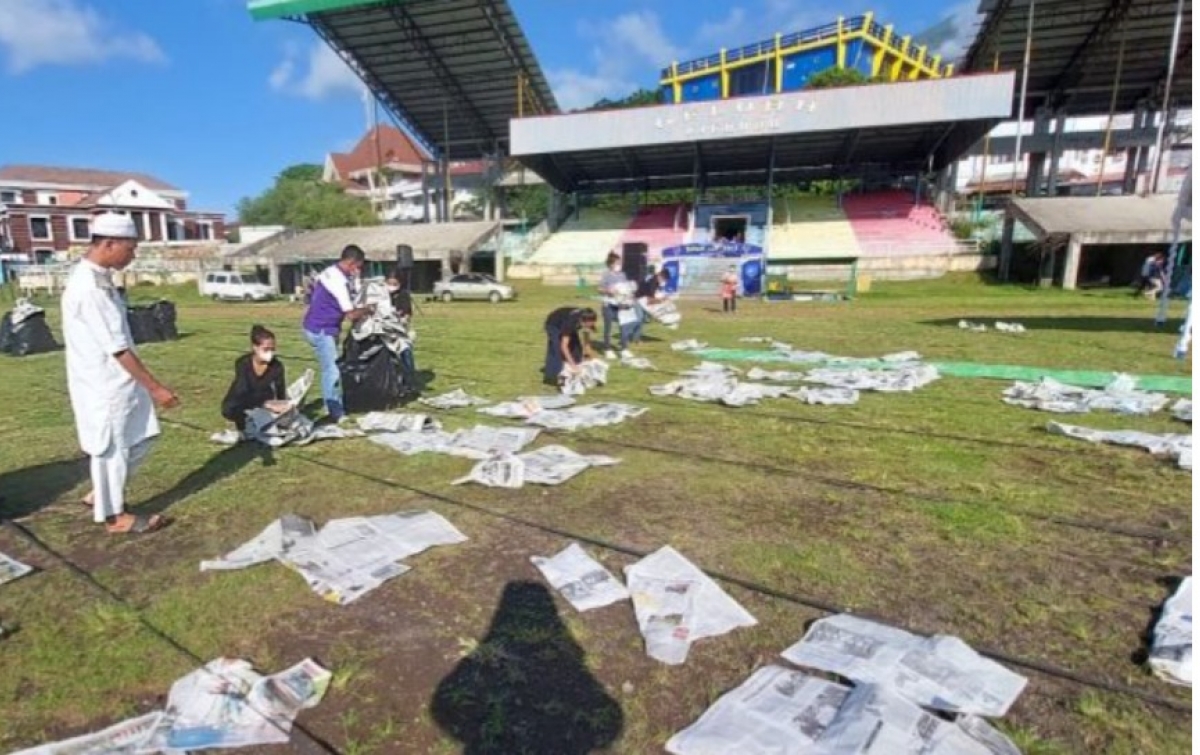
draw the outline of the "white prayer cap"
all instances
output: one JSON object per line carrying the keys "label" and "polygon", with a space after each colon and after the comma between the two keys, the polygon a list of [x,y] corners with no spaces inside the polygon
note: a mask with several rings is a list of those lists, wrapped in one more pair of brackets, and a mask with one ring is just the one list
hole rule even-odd
{"label": "white prayer cap", "polygon": [[120,239],[137,239],[138,235],[135,225],[129,216],[110,212],[96,216],[93,220],[91,226],[91,234],[95,236]]}

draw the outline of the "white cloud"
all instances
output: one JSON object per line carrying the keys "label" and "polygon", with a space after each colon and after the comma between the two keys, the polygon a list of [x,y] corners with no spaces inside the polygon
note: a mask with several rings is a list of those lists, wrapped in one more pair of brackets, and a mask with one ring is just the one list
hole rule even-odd
{"label": "white cloud", "polygon": [[121,30],[91,7],[71,0],[3,0],[0,4],[0,47],[6,54],[8,72],[18,75],[42,65],[75,65],[102,62],[116,57],[151,63],[165,62],[166,56],[156,42],[149,36],[141,32]]}
{"label": "white cloud", "polygon": [[973,0],[967,0],[952,7],[947,15],[952,25],[952,34],[938,45],[932,52],[941,55],[947,60],[954,60],[962,57],[970,46],[977,34],[981,16],[977,11],[978,3]]}
{"label": "white cloud", "polygon": [[361,96],[365,86],[346,61],[321,40],[315,40],[304,56],[294,47],[287,50],[283,59],[269,74],[268,83],[273,90],[314,100],[320,100],[338,94],[350,93]]}

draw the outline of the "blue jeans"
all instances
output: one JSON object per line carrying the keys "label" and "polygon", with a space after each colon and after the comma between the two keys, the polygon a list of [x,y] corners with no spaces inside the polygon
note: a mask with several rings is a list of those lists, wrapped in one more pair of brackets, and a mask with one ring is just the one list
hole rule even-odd
{"label": "blue jeans", "polygon": [[337,362],[337,341],[335,336],[304,331],[305,339],[313,349],[319,364],[322,395],[328,414],[336,420],[341,418],[345,413],[342,395],[340,371]]}
{"label": "blue jeans", "polygon": [[610,338],[613,325],[618,324],[618,307],[606,304],[602,306],[603,326],[603,341],[606,349],[611,349],[611,343]]}

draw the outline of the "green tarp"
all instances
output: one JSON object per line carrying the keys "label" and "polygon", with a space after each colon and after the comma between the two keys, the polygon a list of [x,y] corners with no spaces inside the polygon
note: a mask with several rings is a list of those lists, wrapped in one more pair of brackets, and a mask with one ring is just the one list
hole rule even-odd
{"label": "green tarp", "polygon": [[[1046,376],[1067,384],[1085,387],[1102,388],[1112,381],[1115,373],[1096,370],[1073,370],[1010,365],[997,365],[966,362],[944,362],[933,361],[926,362],[943,374],[958,377],[1010,380],[1036,381]],[[705,359],[719,361],[790,362],[785,352],[750,349],[727,349],[711,348],[690,353]],[[1144,390],[1164,391],[1191,395],[1191,378],[1179,376],[1144,375],[1136,376],[1138,387]],[[876,359],[857,359],[850,363],[840,362],[813,363],[813,366],[838,367],[888,367],[889,363]]]}

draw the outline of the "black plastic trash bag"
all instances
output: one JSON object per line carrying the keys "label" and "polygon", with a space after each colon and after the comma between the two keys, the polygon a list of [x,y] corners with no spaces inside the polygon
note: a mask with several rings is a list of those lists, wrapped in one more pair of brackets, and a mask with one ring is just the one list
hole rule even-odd
{"label": "black plastic trash bag", "polygon": [[44,311],[28,315],[14,326],[12,312],[5,314],[0,322],[0,352],[15,356],[22,356],[53,351],[61,348],[54,338],[45,318]]}
{"label": "black plastic trash bag", "polygon": [[127,315],[131,333],[135,344],[172,340],[178,339],[175,306],[170,301],[161,300],[151,305],[127,307]]}
{"label": "black plastic trash bag", "polygon": [[410,392],[405,379],[405,372],[400,357],[385,346],[382,339],[373,336],[359,341],[351,337],[346,339],[342,358],[339,362],[343,391],[343,399],[346,411],[352,413],[387,410],[402,404]]}

